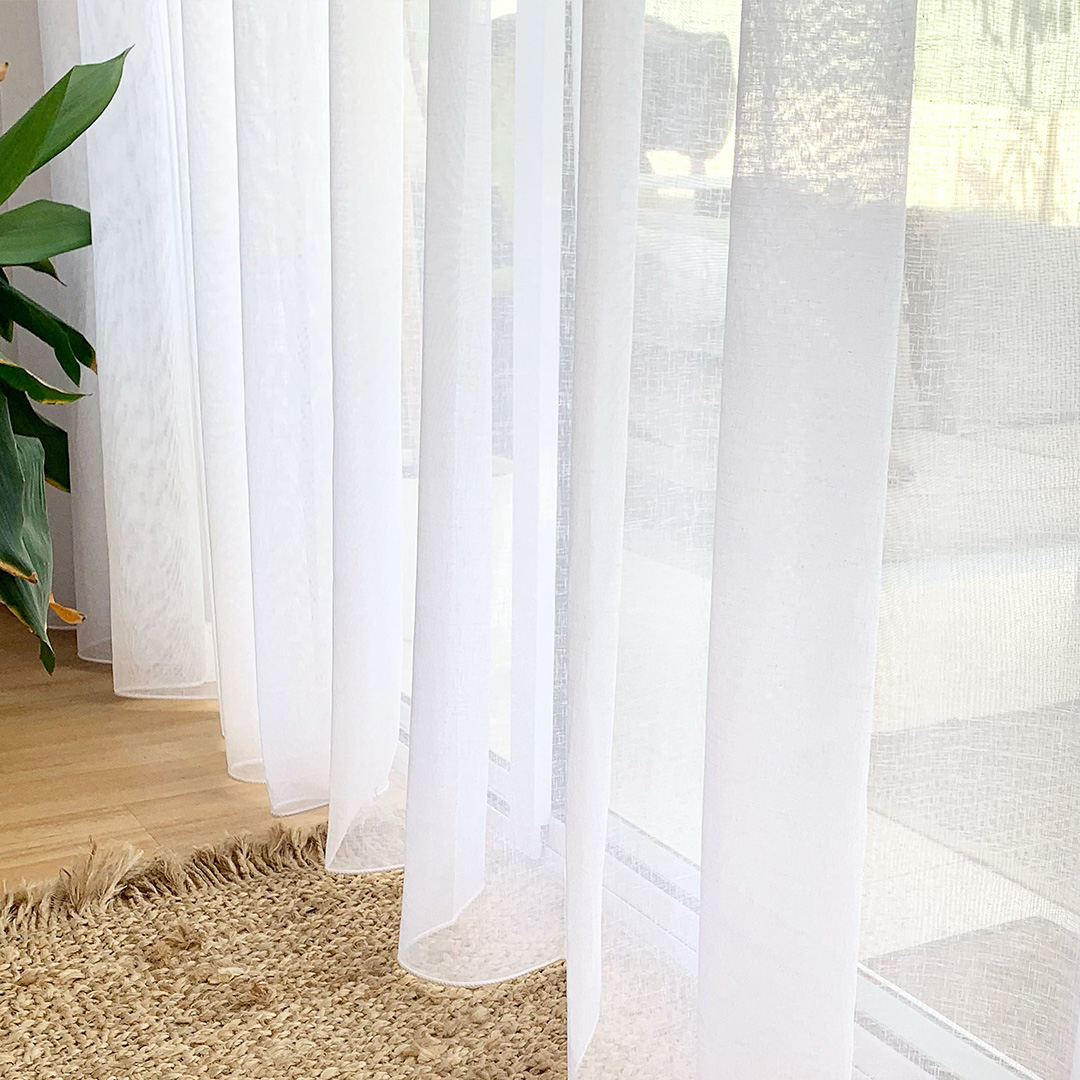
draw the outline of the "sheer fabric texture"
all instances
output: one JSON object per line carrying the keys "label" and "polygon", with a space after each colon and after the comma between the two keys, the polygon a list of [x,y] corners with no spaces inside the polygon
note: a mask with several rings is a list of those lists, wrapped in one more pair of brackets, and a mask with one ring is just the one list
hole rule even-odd
{"label": "sheer fabric texture", "polygon": [[53,197],[91,207],[94,248],[59,260],[69,288],[52,300],[96,342],[101,373],[73,420],[74,580],[82,654],[111,661],[118,694],[218,697],[230,773],[265,785],[275,814],[329,804],[328,870],[349,873],[405,865],[400,963],[424,977],[469,985],[503,979],[566,957],[570,1075],[585,1079],[928,1077],[974,1053],[1007,1075],[1075,1080],[1080,892],[1077,466],[1080,462],[1080,16],[1070,2],[1007,6],[881,0],[19,0],[39,29],[45,81],[134,45],[114,105],[50,172]]}

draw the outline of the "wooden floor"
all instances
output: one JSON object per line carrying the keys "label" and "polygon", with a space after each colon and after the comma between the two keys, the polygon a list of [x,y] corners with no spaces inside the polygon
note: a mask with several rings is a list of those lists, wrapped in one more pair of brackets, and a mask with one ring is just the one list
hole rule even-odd
{"label": "wooden floor", "polygon": [[[113,696],[110,667],[76,659],[74,632],[62,631],[52,635],[58,658],[55,674],[50,678],[39,665],[35,640],[0,605],[0,880],[10,885],[49,877],[88,849],[91,838],[100,844],[127,841],[149,853],[161,847],[181,852],[239,831],[262,832],[273,823],[264,786],[233,781],[227,774],[216,703],[205,701],[161,701],[126,699]],[[325,819],[325,809],[285,818],[291,824],[306,824]]]}

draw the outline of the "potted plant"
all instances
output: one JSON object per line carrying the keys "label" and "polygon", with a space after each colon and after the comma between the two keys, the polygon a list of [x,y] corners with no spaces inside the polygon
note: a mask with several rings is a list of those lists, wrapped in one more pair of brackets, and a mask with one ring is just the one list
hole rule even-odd
{"label": "potted plant", "polygon": [[[56,603],[51,593],[52,549],[45,509],[44,483],[70,490],[67,432],[38,413],[35,404],[71,403],[83,395],[76,389],[66,390],[49,384],[6,357],[0,340],[0,600],[37,637],[42,665],[51,673],[56,659],[48,637],[47,619],[50,606],[64,621],[79,622],[81,615]],[[83,208],[40,199],[0,214],[0,339],[11,342],[16,324],[48,345],[73,386],[78,387],[83,368],[95,369],[95,352],[85,336],[13,286],[8,270],[20,265],[58,279],[52,257],[91,244],[90,214]],[[0,137],[0,204],[4,203],[27,177],[65,149],[97,119],[114,96],[122,74],[126,52],[104,63],[73,67]],[[0,80],[6,73],[6,63],[0,69]]]}

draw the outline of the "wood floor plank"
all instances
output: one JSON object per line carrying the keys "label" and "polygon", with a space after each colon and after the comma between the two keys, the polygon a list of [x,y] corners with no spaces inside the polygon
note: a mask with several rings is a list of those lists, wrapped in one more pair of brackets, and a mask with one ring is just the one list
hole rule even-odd
{"label": "wood floor plank", "polygon": [[51,678],[39,665],[34,641],[0,605],[0,881],[36,880],[51,876],[89,848],[91,838],[100,844],[126,841],[148,853],[160,846],[182,853],[235,832],[263,833],[276,819],[299,825],[325,820],[325,808],[282,819],[272,818],[264,786],[234,781],[228,776],[216,702],[191,700],[147,700],[116,697],[112,692],[111,667],[77,659],[73,632],[54,634],[58,668]]}
{"label": "wood floor plank", "polygon": [[127,807],[115,807],[86,813],[52,815],[5,827],[0,837],[0,874],[6,886],[10,887],[24,880],[31,881],[56,872],[59,867],[69,865],[93,843],[103,846],[126,842],[141,850],[154,851],[158,844]]}
{"label": "wood floor plank", "polygon": [[[244,785],[234,782],[228,787],[220,786],[204,791],[197,800],[187,793],[150,799],[128,804],[128,808],[137,820],[162,847],[170,849],[189,848],[201,843],[214,842],[232,834],[251,830],[252,812],[260,812],[265,808],[266,794],[260,785]],[[318,823],[326,819],[325,807],[276,819],[292,827]]]}

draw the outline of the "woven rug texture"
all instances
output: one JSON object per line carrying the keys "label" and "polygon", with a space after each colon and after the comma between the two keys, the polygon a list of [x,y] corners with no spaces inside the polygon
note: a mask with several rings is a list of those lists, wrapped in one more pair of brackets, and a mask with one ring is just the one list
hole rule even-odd
{"label": "woven rug texture", "polygon": [[397,871],[353,876],[327,873],[323,867],[325,828],[306,832],[279,830],[261,841],[238,837],[182,860],[162,855],[147,862],[131,850],[96,851],[54,881],[9,892],[0,899],[0,1076],[5,1080],[52,1080],[56,1078],[178,1080],[232,1076],[246,1080],[392,1080],[433,1077],[491,1080],[566,1077],[565,965],[559,963],[511,981],[475,988],[444,986],[413,977],[395,962],[403,875]]}

